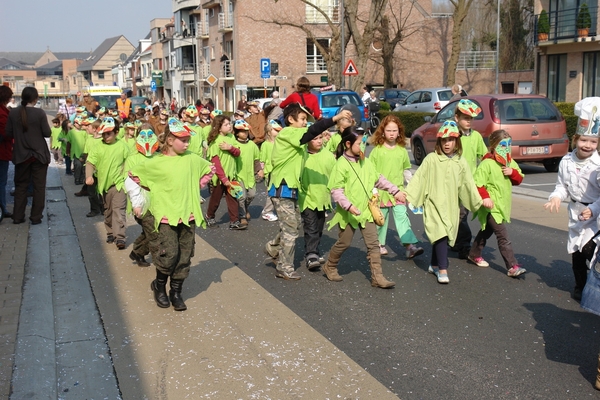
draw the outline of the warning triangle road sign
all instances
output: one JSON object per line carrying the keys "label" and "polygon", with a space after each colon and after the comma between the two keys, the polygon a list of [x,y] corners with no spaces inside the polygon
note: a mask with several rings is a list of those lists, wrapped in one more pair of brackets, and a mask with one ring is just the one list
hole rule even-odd
{"label": "warning triangle road sign", "polygon": [[351,59],[349,59],[344,69],[344,70],[343,74],[346,76],[351,76],[358,75],[358,71],[354,63]]}

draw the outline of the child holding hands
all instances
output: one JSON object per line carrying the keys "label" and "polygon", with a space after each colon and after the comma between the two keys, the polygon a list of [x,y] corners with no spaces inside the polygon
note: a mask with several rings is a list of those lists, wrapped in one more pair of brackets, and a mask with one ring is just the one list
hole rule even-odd
{"label": "child holding hands", "polygon": [[511,157],[511,137],[505,130],[496,130],[489,137],[489,152],[484,156],[475,173],[474,179],[483,200],[483,207],[478,210],[476,214],[481,224],[481,228],[475,238],[469,254],[468,259],[480,267],[486,267],[490,265],[482,258],[482,251],[487,241],[494,233],[497,238],[499,250],[508,271],[507,275],[514,278],[526,272],[518,263],[515,257],[505,224],[510,222],[512,194],[512,186],[521,184],[523,175],[518,165]]}
{"label": "child holding hands", "polygon": [[[406,146],[406,139],[404,135],[404,127],[399,118],[389,113],[382,121],[375,132],[373,141],[375,146],[369,157],[378,172],[384,176],[401,190],[404,190],[404,180],[409,181],[412,176],[410,171],[411,165]],[[418,241],[411,228],[411,224],[408,218],[406,204],[397,202],[389,193],[383,192],[380,199],[381,210],[385,220],[384,225],[377,227],[381,255],[389,254],[385,246],[390,212],[392,212],[400,241],[406,249],[406,258],[411,259],[423,253],[423,248],[415,246]]]}
{"label": "child holding hands", "polygon": [[418,207],[423,206],[424,211],[423,215],[425,231],[433,246],[431,261],[428,271],[436,276],[438,283],[444,284],[449,283],[448,270],[448,245],[454,245],[457,235],[460,211],[459,203],[472,211],[479,209],[483,204],[466,161],[461,157],[462,151],[459,130],[455,121],[445,121],[438,132],[435,151],[427,155],[406,188],[406,198],[414,206]]}
{"label": "child holding hands", "polygon": [[381,258],[376,226],[368,205],[374,187],[384,190],[392,194],[394,200],[401,203],[405,201],[405,195],[394,185],[377,172],[374,166],[369,159],[364,157],[364,149],[367,137],[363,129],[359,127],[352,126],[345,129],[342,135],[342,140],[336,152],[337,160],[330,177],[328,187],[331,191],[333,200],[339,204],[329,225],[330,230],[333,226],[339,225],[339,235],[338,239],[330,251],[329,256],[323,268],[327,278],[331,281],[338,282],[344,280],[338,273],[337,267],[341,257],[351,244],[355,231],[359,228],[367,249],[367,257],[369,261],[371,273],[371,286],[382,288],[391,288],[395,286],[394,282],[389,281],[382,275]]}

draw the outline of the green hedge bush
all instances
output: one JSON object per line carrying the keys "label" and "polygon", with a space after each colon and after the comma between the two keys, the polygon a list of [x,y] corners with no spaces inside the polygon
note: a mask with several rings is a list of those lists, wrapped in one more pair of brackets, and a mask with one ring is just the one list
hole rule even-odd
{"label": "green hedge bush", "polygon": [[552,103],[554,104],[563,115],[563,116],[574,115],[574,109],[575,103],[565,102],[556,102]]}
{"label": "green hedge bush", "polygon": [[424,117],[428,116],[432,116],[436,115],[432,113],[414,112],[391,112],[379,111],[378,116],[382,119],[387,115],[391,113],[399,118],[405,128],[405,135],[407,138],[411,137],[413,131],[425,123]]}

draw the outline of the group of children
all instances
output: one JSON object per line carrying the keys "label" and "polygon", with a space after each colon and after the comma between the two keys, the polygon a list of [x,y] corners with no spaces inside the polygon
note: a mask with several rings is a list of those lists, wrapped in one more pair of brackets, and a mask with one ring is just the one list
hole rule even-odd
{"label": "group of children", "polygon": [[[512,186],[522,183],[523,174],[510,155],[511,139],[507,132],[500,130],[491,133],[487,150],[479,133],[471,129],[471,121],[481,110],[474,102],[462,99],[457,104],[454,121],[446,121],[438,132],[435,152],[428,155],[412,177],[402,122],[391,114],[384,118],[372,138],[373,150],[367,158],[365,152],[368,136],[354,124],[349,111],[315,121],[309,109],[293,102],[284,109],[285,128],[272,120],[264,126],[264,141],[259,148],[250,138],[250,125],[239,115],[231,119],[215,109],[201,127],[195,106],[185,108],[183,121],[170,117],[160,133],[148,122],[131,122],[121,137],[118,122],[114,117],[75,119],[73,126],[65,135],[63,128],[52,146],[69,144],[68,155],[85,165],[85,183],[102,201],[108,243],[115,242],[119,249],[125,248],[125,214],[128,207],[142,227],[142,233],[135,241],[130,258],[140,266],[148,266],[145,256],[150,253],[158,274],[151,286],[157,306],[186,310],[181,294],[182,283],[188,276],[196,225],[213,227],[218,225],[215,215],[223,196],[227,204],[230,230],[248,229],[250,219],[249,206],[256,194],[256,183],[265,180],[267,200],[261,216],[270,221],[279,221],[279,232],[265,246],[265,251],[276,263],[276,276],[292,280],[301,279],[294,265],[295,243],[301,225],[304,232],[304,259],[308,270],[322,269],[329,281],[342,281],[337,268],[357,229],[361,231],[367,250],[372,287],[390,288],[396,285],[383,276],[380,256],[388,254],[386,244],[389,216],[393,214],[398,236],[409,260],[424,253],[411,227],[408,210],[422,210],[426,236],[433,246],[429,270],[440,283],[448,283],[448,250],[456,245],[467,209],[473,212],[481,225],[472,246],[459,248],[469,261],[481,267],[490,265],[482,258],[482,251],[492,234],[496,234],[500,252],[510,277],[517,277],[526,271],[516,261],[506,228],[510,215]],[[573,266],[579,290],[585,283],[582,270],[595,247],[592,237],[598,229],[588,221],[596,215],[594,198],[575,176],[598,170],[597,138],[582,133],[574,138],[575,151],[562,162],[557,187],[546,207],[553,210],[570,195],[575,222],[572,234],[578,241],[573,247]],[[338,238],[325,259],[319,247],[327,215],[334,208],[334,213],[328,228],[338,228]],[[200,189],[208,185],[211,192],[205,215],[201,209]],[[77,142],[82,127],[87,127],[87,141]],[[375,217],[373,207],[381,209],[382,221]],[[166,294],[166,284],[170,279],[170,293]],[[594,181],[596,187],[600,196],[600,183]],[[178,193],[176,201],[168,193]]]}

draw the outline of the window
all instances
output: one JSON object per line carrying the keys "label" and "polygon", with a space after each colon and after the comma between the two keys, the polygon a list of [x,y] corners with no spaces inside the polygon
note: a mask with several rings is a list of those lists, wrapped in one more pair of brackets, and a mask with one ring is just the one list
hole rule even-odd
{"label": "window", "polygon": [[209,18],[213,18],[215,15],[215,13],[214,8],[210,8],[209,11]]}
{"label": "window", "polygon": [[77,83],[76,78],[77,77],[73,77],[73,84],[76,84]]}
{"label": "window", "polygon": [[583,98],[587,97],[600,96],[600,69],[598,64],[600,61],[600,52],[592,52],[588,53],[584,53],[583,72],[583,91],[582,96]]}
{"label": "window", "polygon": [[306,23],[316,24],[317,23],[327,23],[327,19],[323,14],[327,15],[332,22],[339,22],[339,0],[313,0],[313,4],[318,7],[315,7],[307,4],[305,14],[306,12]]}
{"label": "window", "polygon": [[104,75],[105,73],[105,71],[98,71],[98,79],[105,79]]}
{"label": "window", "polygon": [[[325,61],[322,55],[319,51],[317,45],[311,40],[307,38],[307,73],[327,73],[327,66]],[[317,39],[317,41],[327,52],[329,49],[330,39]]]}
{"label": "window", "polygon": [[214,60],[215,58],[215,47],[213,44],[210,49],[210,52],[211,60]]}
{"label": "window", "polygon": [[50,86],[51,88],[55,88],[55,82],[50,82]]}
{"label": "window", "polygon": [[566,97],[567,60],[567,54],[559,54],[557,55],[550,55],[547,57],[548,65],[547,96],[551,101],[558,102],[564,102]]}
{"label": "window", "polygon": [[418,103],[420,102],[421,92],[415,92],[407,97],[405,103],[406,105]]}

